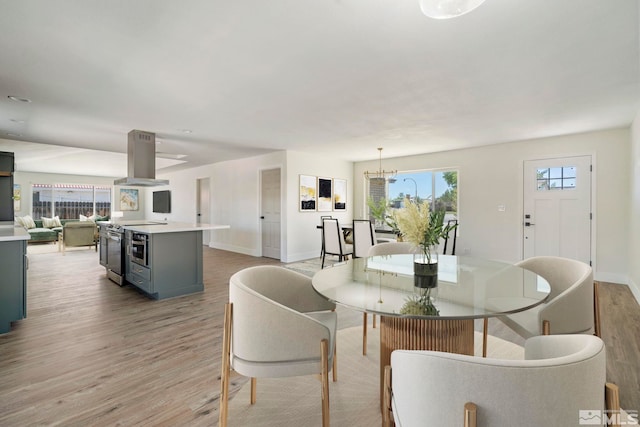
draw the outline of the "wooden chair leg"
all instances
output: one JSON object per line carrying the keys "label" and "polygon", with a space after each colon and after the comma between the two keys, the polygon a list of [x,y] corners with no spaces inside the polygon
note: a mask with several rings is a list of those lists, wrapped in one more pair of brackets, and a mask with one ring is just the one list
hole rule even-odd
{"label": "wooden chair leg", "polygon": [[328,366],[328,342],[325,338],[321,342],[321,391],[322,413],[322,427],[330,427],[329,396]]}
{"label": "wooden chair leg", "polygon": [[621,423],[620,411],[619,392],[619,388],[616,384],[610,383],[605,383],[605,408],[608,412],[608,415],[613,417],[615,424],[607,424],[616,427],[620,427]]}
{"label": "wooden chair leg", "polygon": [[464,427],[476,427],[477,423],[477,405],[471,402],[467,402],[464,406]]}
{"label": "wooden chair leg", "polygon": [[256,400],[257,392],[256,393],[257,384],[257,380],[255,377],[251,377],[250,399],[250,401],[251,405],[255,404]]}
{"label": "wooden chair leg", "polygon": [[543,320],[542,334],[545,335],[550,335],[550,322],[547,320]]}
{"label": "wooden chair leg", "polygon": [[363,343],[362,354],[366,356],[367,352],[367,328],[368,318],[367,320],[368,315],[365,311],[363,314]]}
{"label": "wooden chair leg", "polygon": [[484,318],[483,321],[483,342],[482,353],[482,357],[486,358],[487,352],[487,348],[488,328],[488,318]]}
{"label": "wooden chair leg", "polygon": [[218,425],[221,427],[227,427],[228,409],[229,380],[230,372],[230,351],[231,337],[232,311],[233,307],[232,303],[227,303],[225,306],[223,333],[223,346],[222,357],[221,380],[220,406],[219,415],[219,421]]}
{"label": "wooden chair leg", "polygon": [[395,425],[392,410],[392,399],[391,380],[392,370],[391,366],[387,365],[384,370],[383,385],[383,418],[382,427],[391,427]]}
{"label": "wooden chair leg", "polygon": [[599,307],[599,282],[594,282],[594,333],[596,336],[601,338],[600,312]]}
{"label": "wooden chair leg", "polygon": [[334,347],[333,360],[332,368],[333,382],[336,382],[337,380],[337,343],[334,343]]}

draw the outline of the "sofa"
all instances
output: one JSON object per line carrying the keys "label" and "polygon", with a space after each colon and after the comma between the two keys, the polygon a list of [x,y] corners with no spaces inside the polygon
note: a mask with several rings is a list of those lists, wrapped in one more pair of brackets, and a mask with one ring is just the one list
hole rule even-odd
{"label": "sofa", "polygon": [[59,251],[61,249],[64,256],[66,247],[91,246],[97,251],[98,230],[96,224],[92,221],[66,221],[62,228],[62,233],[58,238]]}
{"label": "sofa", "polygon": [[[58,241],[58,236],[62,231],[64,224],[71,222],[79,222],[81,219],[60,219],[61,226],[57,227],[45,227],[42,219],[37,220],[33,220],[35,227],[29,227],[23,222],[22,218],[16,217],[15,221],[16,225],[21,225],[26,228],[30,235],[29,243],[33,243],[54,242]],[[105,217],[96,218],[96,220],[105,221],[109,221],[109,216]]]}

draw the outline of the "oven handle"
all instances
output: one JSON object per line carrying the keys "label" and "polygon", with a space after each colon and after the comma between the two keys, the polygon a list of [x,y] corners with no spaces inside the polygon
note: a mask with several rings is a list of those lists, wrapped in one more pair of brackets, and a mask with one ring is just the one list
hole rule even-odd
{"label": "oven handle", "polygon": [[132,240],[132,244],[135,245],[146,245],[147,242],[143,240]]}

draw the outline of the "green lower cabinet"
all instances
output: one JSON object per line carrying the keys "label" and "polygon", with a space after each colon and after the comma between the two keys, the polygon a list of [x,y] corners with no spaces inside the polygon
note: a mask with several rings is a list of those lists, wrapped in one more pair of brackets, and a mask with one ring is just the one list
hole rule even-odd
{"label": "green lower cabinet", "polygon": [[127,230],[126,243],[126,281],[140,289],[154,299],[163,299],[204,291],[203,278],[202,230],[194,231],[159,233],[150,233],[147,238],[147,263],[146,267],[131,260],[131,234]]}
{"label": "green lower cabinet", "polygon": [[27,276],[26,271],[27,267],[26,248],[27,244],[27,240],[17,240],[13,241],[0,241],[0,333],[5,333],[10,331],[12,322],[22,319],[26,317],[26,280]]}

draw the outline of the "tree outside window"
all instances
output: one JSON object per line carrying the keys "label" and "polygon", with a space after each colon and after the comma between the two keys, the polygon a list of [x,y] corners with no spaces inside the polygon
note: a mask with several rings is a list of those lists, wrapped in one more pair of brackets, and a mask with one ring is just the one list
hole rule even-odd
{"label": "tree outside window", "polygon": [[425,200],[429,201],[431,209],[445,210],[445,221],[458,219],[458,172],[454,170],[444,170],[442,171],[432,171],[402,172],[397,174],[395,179],[386,181],[384,186],[370,184],[369,191],[369,196],[375,200],[379,200],[383,188],[389,211],[402,208],[408,203],[421,203]]}

